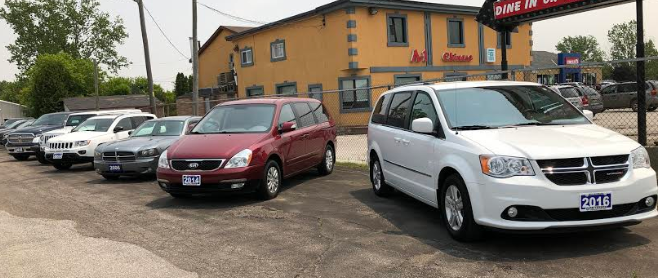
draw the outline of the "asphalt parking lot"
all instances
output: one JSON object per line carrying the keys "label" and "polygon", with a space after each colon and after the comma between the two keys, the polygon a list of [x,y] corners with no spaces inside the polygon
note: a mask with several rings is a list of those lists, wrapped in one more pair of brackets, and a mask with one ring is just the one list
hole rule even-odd
{"label": "asphalt parking lot", "polygon": [[90,167],[75,167],[69,172],[58,172],[49,166],[40,166],[36,160],[17,162],[0,150],[0,277],[321,277],[656,277],[658,272],[658,218],[632,227],[599,232],[544,236],[490,234],[485,241],[467,244],[455,242],[446,233],[434,209],[401,194],[382,200],[372,194],[366,172],[340,167],[331,176],[319,177],[314,171],[289,180],[277,199],[263,203],[246,196],[208,197],[177,201],[161,191],[152,179],[131,179],[109,182],[94,173]]}

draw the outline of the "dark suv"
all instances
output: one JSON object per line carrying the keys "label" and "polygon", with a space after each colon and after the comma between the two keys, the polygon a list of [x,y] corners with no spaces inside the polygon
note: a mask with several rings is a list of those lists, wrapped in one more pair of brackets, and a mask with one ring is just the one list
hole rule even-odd
{"label": "dark suv", "polygon": [[43,115],[33,122],[33,124],[29,127],[17,130],[8,134],[7,137],[6,149],[16,160],[27,160],[31,156],[36,154],[39,150],[39,143],[35,141],[42,133],[62,128],[67,120],[71,112],[61,112],[57,113],[52,113]]}
{"label": "dark suv", "polygon": [[[602,89],[601,93],[603,97],[603,101],[605,109],[615,109],[632,108],[633,111],[638,111],[637,92],[637,82],[628,82],[624,83],[610,85]],[[652,82],[646,82],[646,103],[648,111],[655,111],[658,107],[658,83]]]}

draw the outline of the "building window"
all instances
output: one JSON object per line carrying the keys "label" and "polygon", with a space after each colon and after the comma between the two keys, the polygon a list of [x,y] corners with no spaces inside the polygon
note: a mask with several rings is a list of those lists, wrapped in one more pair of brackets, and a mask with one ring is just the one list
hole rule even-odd
{"label": "building window", "polygon": [[395,86],[399,86],[409,84],[420,82],[422,78],[420,74],[402,74],[400,75],[395,75],[394,78],[394,82]]}
{"label": "building window", "polygon": [[254,63],[253,58],[253,52],[252,48],[248,47],[245,48],[241,50],[241,64],[243,67],[248,66],[253,66]]}
{"label": "building window", "polygon": [[297,95],[297,86],[295,82],[289,82],[285,83],[279,84],[276,85],[276,89],[277,95]]}
{"label": "building window", "polygon": [[323,97],[322,93],[321,92],[323,91],[323,87],[322,84],[312,84],[308,86],[309,97],[312,98],[322,101]]}
{"label": "building window", "polygon": [[348,78],[340,78],[339,83],[341,91],[340,95],[341,103],[341,112],[356,112],[369,111],[370,105],[370,77],[350,77]]}
{"label": "building window", "polygon": [[598,84],[597,81],[597,73],[583,73],[582,76],[582,82],[586,85],[590,86],[594,86]]}
{"label": "building window", "polygon": [[387,14],[388,34],[388,46],[408,46],[407,21],[407,16],[398,14]]}
{"label": "building window", "polygon": [[264,87],[262,86],[254,86],[246,88],[246,93],[247,97],[254,97],[263,96],[264,94]]}
{"label": "building window", "polygon": [[557,82],[557,75],[548,75],[541,74],[537,75],[537,83],[545,85],[555,85]]}
{"label": "building window", "polygon": [[463,19],[459,18],[448,18],[448,47],[458,47],[462,48],[465,47],[464,30],[464,24]]}
{"label": "building window", "polygon": [[467,81],[467,73],[451,72],[453,73],[447,73],[444,75],[445,81],[446,82],[465,81]]}
{"label": "building window", "polygon": [[286,60],[285,40],[277,40],[271,43],[271,61],[274,62],[279,61]]}

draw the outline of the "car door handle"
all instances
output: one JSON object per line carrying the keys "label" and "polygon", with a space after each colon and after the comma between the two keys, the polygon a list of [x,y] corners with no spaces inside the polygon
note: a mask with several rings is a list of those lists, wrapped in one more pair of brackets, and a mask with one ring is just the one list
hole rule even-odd
{"label": "car door handle", "polygon": [[309,134],[304,134],[300,137],[302,138],[306,138],[309,137]]}
{"label": "car door handle", "polygon": [[402,139],[401,142],[405,145],[409,145],[410,143],[410,141],[405,139]]}
{"label": "car door handle", "polygon": [[401,138],[395,137],[394,140],[396,143],[400,143],[402,139]]}

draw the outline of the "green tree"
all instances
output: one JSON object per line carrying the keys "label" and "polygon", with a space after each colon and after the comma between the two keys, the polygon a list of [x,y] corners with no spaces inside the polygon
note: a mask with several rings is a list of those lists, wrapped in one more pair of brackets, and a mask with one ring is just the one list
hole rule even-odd
{"label": "green tree", "polygon": [[[637,30],[637,22],[633,20],[627,23],[615,24],[608,32],[608,39],[612,46],[611,49],[610,54],[613,60],[632,59],[636,58]],[[658,51],[653,40],[648,40],[645,44],[645,53],[647,57],[658,56]]]}
{"label": "green tree", "polygon": [[604,56],[604,52],[600,48],[599,44],[597,40],[594,36],[590,35],[588,36],[580,36],[570,37],[572,36],[565,37],[556,45],[556,49],[563,53],[579,53],[583,56],[580,58],[584,61],[593,62],[599,62],[603,61]]}
{"label": "green tree", "polygon": [[27,73],[28,79],[28,85],[26,86],[25,101],[34,115],[39,115],[63,110],[63,99],[68,97],[87,96],[92,94],[94,86],[93,64],[90,60],[82,59],[76,59],[65,53],[49,54],[40,55]]}
{"label": "green tree", "polygon": [[132,93],[133,81],[132,79],[124,77],[112,77],[102,83],[101,82],[100,90],[100,94],[108,96],[115,95],[128,95]]}
{"label": "green tree", "polygon": [[0,82],[0,100],[23,104],[23,98],[22,94],[26,81],[24,80],[19,80],[11,82],[5,81]]}
{"label": "green tree", "polygon": [[16,63],[23,76],[34,63],[39,55],[65,52],[77,59],[93,59],[98,61],[114,72],[128,64],[127,59],[116,52],[116,46],[123,43],[128,36],[126,32],[121,18],[110,19],[109,14],[99,10],[99,2],[95,0],[5,0],[5,7],[0,8],[0,17],[10,25],[17,37],[16,41],[7,47],[11,55],[9,62]]}
{"label": "green tree", "polygon": [[187,76],[183,75],[185,74],[180,72],[178,73],[177,73],[174,86],[174,90],[175,94],[177,97],[185,94],[190,92],[189,88],[189,82]]}

